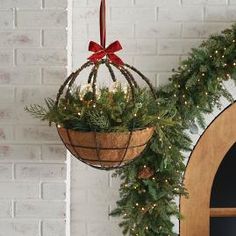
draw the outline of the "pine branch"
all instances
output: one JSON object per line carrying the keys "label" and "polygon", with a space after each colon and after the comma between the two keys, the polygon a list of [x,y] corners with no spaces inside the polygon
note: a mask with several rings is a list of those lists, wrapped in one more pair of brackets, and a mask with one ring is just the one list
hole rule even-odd
{"label": "pine branch", "polygon": [[107,115],[103,113],[104,112],[98,109],[91,109],[87,111],[85,117],[86,115],[86,121],[91,129],[91,130],[102,131],[108,131],[111,127],[111,125],[109,119]]}
{"label": "pine branch", "polygon": [[34,118],[39,119],[43,121],[47,119],[47,115],[48,113],[46,109],[42,106],[38,105],[35,104],[35,105],[26,106],[25,109],[25,111],[30,113]]}

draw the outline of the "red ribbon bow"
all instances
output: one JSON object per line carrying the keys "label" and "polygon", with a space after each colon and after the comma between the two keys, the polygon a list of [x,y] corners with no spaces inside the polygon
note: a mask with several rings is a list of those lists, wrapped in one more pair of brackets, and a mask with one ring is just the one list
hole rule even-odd
{"label": "red ribbon bow", "polygon": [[124,65],[124,63],[116,54],[115,56],[115,52],[122,50],[122,47],[119,41],[116,41],[112,43],[107,47],[105,48],[97,43],[93,41],[92,40],[89,44],[89,51],[95,52],[88,58],[88,59],[94,63],[100,60],[106,56],[107,56],[110,61],[119,66]]}

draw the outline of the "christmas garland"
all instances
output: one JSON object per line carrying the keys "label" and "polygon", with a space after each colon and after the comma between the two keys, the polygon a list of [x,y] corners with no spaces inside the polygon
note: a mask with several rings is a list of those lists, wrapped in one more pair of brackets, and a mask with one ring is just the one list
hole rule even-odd
{"label": "christmas garland", "polygon": [[152,236],[174,236],[172,218],[174,216],[180,218],[179,210],[175,200],[180,196],[188,194],[182,181],[185,170],[183,151],[190,150],[191,140],[186,134],[186,130],[198,124],[205,128],[204,117],[205,113],[212,113],[215,106],[221,108],[220,98],[224,97],[231,102],[234,102],[233,98],[224,86],[223,82],[232,79],[236,82],[236,25],[233,25],[231,29],[227,29],[220,34],[211,36],[208,40],[204,41],[198,49],[193,49],[188,58],[182,62],[178,69],[173,71],[173,75],[170,79],[171,83],[157,91],[158,101],[158,108],[160,112],[159,121],[156,127],[156,133],[143,156],[128,166],[117,171],[115,175],[120,175],[122,182],[120,189],[120,195],[121,199],[117,202],[117,208],[110,214],[113,216],[119,216],[123,219],[120,225],[123,229],[123,235]]}

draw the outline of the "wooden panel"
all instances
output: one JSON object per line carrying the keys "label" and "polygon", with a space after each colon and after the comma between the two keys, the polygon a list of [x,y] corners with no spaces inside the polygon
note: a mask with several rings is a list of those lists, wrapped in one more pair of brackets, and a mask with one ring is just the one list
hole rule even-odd
{"label": "wooden panel", "polygon": [[189,198],[181,198],[181,205],[180,210],[184,218],[180,223],[180,230],[181,236],[209,236],[210,214],[210,205],[211,189],[217,170],[226,154],[236,141],[236,103],[234,103],[219,116],[209,127],[200,139],[193,152],[186,170],[184,183],[189,193]]}
{"label": "wooden panel", "polygon": [[210,216],[213,217],[236,217],[236,208],[211,208],[210,211]]}

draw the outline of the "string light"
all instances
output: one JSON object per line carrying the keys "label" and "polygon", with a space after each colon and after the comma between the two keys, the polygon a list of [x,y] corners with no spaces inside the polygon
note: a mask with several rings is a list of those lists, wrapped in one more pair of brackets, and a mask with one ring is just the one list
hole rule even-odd
{"label": "string light", "polygon": [[215,54],[218,54],[218,50],[217,51],[216,49]]}
{"label": "string light", "polygon": [[205,76],[205,73],[202,73],[202,76]]}
{"label": "string light", "polygon": [[61,125],[58,124],[57,127],[60,128],[61,128]]}
{"label": "string light", "polygon": [[137,203],[134,205],[139,206],[139,204]]}
{"label": "string light", "polygon": [[81,114],[82,113],[78,112],[78,116],[81,116]]}

